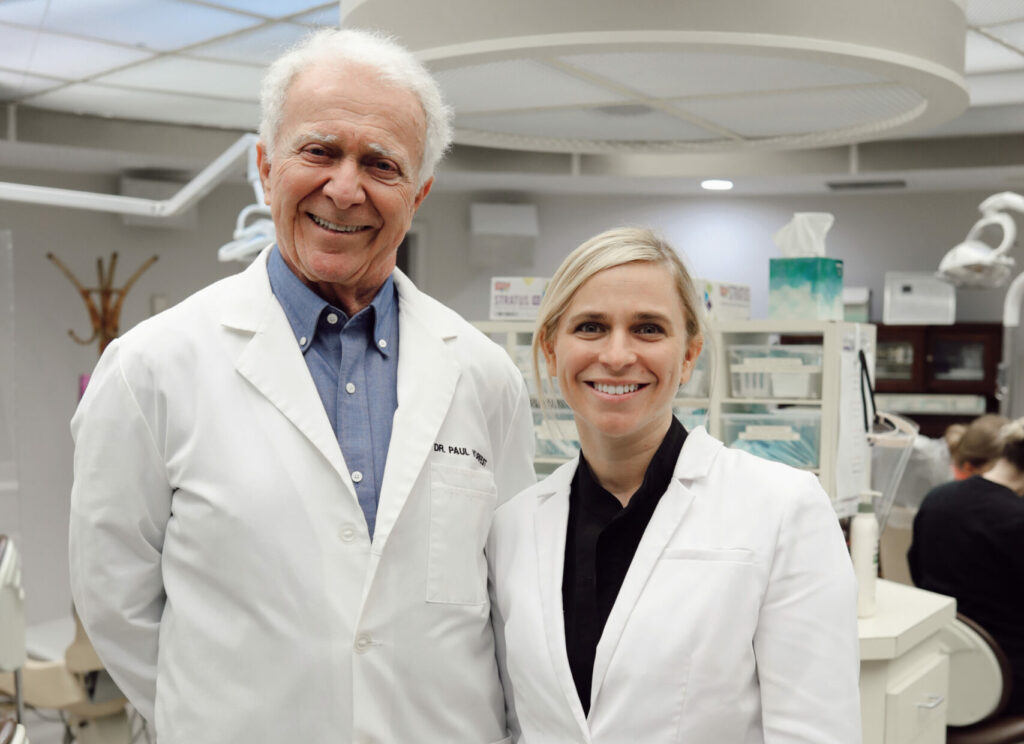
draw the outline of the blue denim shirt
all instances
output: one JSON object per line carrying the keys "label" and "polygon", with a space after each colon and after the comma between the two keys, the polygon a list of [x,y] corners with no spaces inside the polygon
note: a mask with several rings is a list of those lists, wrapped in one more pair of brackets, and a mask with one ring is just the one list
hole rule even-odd
{"label": "blue denim shirt", "polygon": [[392,278],[388,277],[369,306],[349,318],[344,311],[329,304],[301,281],[290,269],[275,245],[268,260],[268,273],[272,291],[284,310],[305,360],[336,436],[357,493],[371,539],[374,533],[379,496],[397,403],[398,324],[398,297]]}

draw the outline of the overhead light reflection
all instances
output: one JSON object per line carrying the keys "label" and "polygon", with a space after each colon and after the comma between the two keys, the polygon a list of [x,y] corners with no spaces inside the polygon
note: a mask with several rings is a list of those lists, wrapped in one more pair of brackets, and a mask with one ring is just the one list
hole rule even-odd
{"label": "overhead light reflection", "polygon": [[706,190],[719,191],[724,191],[731,190],[734,185],[732,181],[723,179],[707,179],[701,182],[701,187]]}

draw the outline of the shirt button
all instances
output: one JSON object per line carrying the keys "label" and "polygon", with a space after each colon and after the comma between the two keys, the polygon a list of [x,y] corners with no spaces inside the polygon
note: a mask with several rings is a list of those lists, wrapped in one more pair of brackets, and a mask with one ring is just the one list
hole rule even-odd
{"label": "shirt button", "polygon": [[339,534],[342,541],[346,542],[350,542],[354,540],[356,536],[356,530],[350,525],[346,525],[341,529]]}
{"label": "shirt button", "polygon": [[347,393],[352,394],[356,391],[356,387],[353,382],[349,382],[345,384],[345,389]]}
{"label": "shirt button", "polygon": [[351,475],[352,480],[355,484],[361,482],[363,478],[363,474],[359,471],[354,471]]}
{"label": "shirt button", "polygon": [[380,339],[378,342],[379,347],[383,349],[384,348],[386,348],[388,344],[386,339]]}
{"label": "shirt button", "polygon": [[356,652],[362,654],[367,652],[370,648],[372,644],[372,641],[370,637],[366,635],[361,635],[357,637],[354,646]]}
{"label": "shirt button", "polygon": [[332,325],[336,324],[339,319],[338,315],[332,312],[326,316],[327,322]]}
{"label": "shirt button", "polygon": [[307,341],[307,337],[303,336],[299,339],[299,344],[301,345],[305,345]]}

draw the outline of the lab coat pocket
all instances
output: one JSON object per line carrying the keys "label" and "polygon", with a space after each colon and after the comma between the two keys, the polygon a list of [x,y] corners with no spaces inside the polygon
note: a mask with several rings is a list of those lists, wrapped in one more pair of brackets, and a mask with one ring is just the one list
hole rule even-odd
{"label": "lab coat pocket", "polygon": [[473,605],[483,604],[487,598],[487,571],[484,548],[497,498],[493,475],[488,471],[462,468],[433,464],[431,468],[431,494],[426,596],[427,602]]}

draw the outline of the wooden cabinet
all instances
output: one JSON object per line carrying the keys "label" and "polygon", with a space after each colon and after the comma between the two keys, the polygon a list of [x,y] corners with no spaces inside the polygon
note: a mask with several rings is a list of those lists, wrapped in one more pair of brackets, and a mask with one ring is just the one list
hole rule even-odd
{"label": "wooden cabinet", "polygon": [[993,323],[963,323],[950,326],[908,326],[878,325],[877,330],[876,391],[882,393],[933,395],[979,396],[985,400],[978,410],[960,414],[957,406],[951,404],[948,411],[924,413],[912,410],[896,411],[909,414],[921,427],[921,434],[939,437],[950,423],[969,421],[981,412],[999,410],[996,397],[997,371],[1002,351],[1002,325]]}

